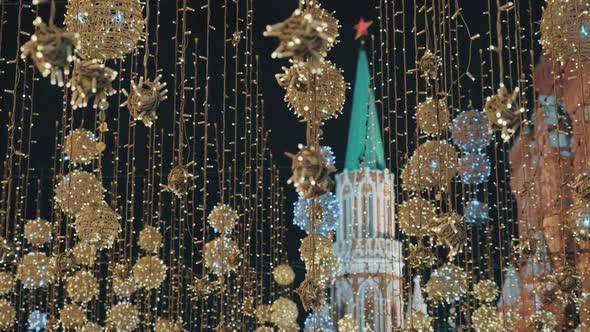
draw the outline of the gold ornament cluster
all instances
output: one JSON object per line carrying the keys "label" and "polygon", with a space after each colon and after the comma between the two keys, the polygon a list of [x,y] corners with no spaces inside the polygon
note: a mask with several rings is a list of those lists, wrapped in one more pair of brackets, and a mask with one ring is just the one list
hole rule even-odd
{"label": "gold ornament cluster", "polygon": [[418,104],[416,114],[416,119],[418,126],[422,132],[429,134],[440,134],[448,130],[450,121],[450,115],[447,104],[445,99],[441,98],[441,99],[428,98],[427,100]]}
{"label": "gold ornament cluster", "polygon": [[157,112],[161,103],[162,102],[167,99],[168,90],[165,88],[167,84],[166,82],[161,83],[160,81],[163,76],[159,75],[152,81],[140,77],[138,83],[132,82],[131,92],[130,93],[125,90],[121,90],[123,94],[129,98],[120,106],[123,107],[127,107],[134,120],[143,122],[145,126],[150,127],[157,118]]}
{"label": "gold ornament cluster", "polygon": [[167,267],[161,259],[156,256],[150,256],[145,256],[138,259],[133,268],[133,277],[138,286],[147,289],[156,289],[160,287],[166,278]]}
{"label": "gold ornament cluster", "polygon": [[98,157],[100,153],[104,150],[103,142],[99,142],[95,135],[91,132],[83,128],[72,131],[69,135],[66,136],[63,151],[70,161],[77,164],[88,164]]}
{"label": "gold ornament cluster", "polygon": [[336,169],[332,166],[328,165],[325,160],[325,157],[320,150],[313,147],[304,147],[300,144],[299,151],[296,155],[291,154],[287,154],[292,160],[292,175],[289,181],[304,198],[312,198],[329,192],[332,188],[334,183],[330,176]]}
{"label": "gold ornament cluster", "polygon": [[73,109],[87,107],[89,100],[94,96],[93,108],[104,110],[108,109],[109,105],[107,101],[107,97],[116,93],[116,90],[112,87],[112,83],[119,73],[107,67],[95,59],[78,61],[75,63],[71,78],[67,85],[72,90],[71,103]]}
{"label": "gold ornament cluster", "polygon": [[75,170],[63,176],[55,188],[55,200],[64,213],[70,216],[74,216],[79,213],[85,208],[102,202],[105,189],[97,178],[93,174],[83,171]]}
{"label": "gold ornament cluster", "polygon": [[583,62],[590,59],[590,19],[589,11],[590,9],[590,2],[586,0],[549,0],[544,10],[540,26],[541,36],[541,42],[546,53],[560,61],[565,62]]}
{"label": "gold ornament cluster", "polygon": [[454,147],[446,141],[442,140],[430,140],[420,145],[401,172],[402,185],[405,190],[418,192],[427,189],[439,188],[446,192],[451,181],[457,173],[458,163],[458,154]]}
{"label": "gold ornament cluster", "polygon": [[208,216],[208,222],[211,227],[216,231],[220,233],[227,233],[231,232],[236,225],[239,218],[238,212],[230,206],[226,204],[218,203],[210,213]]}
{"label": "gold ornament cluster", "polygon": [[76,233],[82,242],[93,245],[98,249],[110,248],[113,244],[121,230],[121,226],[119,221],[120,217],[113,209],[104,202],[99,202],[101,203],[90,205],[82,209],[76,218],[75,225]]}

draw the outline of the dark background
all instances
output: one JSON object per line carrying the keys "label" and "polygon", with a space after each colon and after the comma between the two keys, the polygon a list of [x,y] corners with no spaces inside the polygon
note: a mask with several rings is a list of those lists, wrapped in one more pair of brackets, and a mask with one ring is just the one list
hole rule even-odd
{"label": "dark background", "polygon": [[[284,223],[287,228],[285,247],[297,270],[298,280],[302,280],[305,271],[298,257],[299,242],[305,233],[291,225],[292,213],[291,205],[297,198],[296,191],[285,183],[290,174],[290,160],[283,153],[297,151],[297,145],[305,142],[305,127],[287,107],[283,99],[284,90],[277,85],[274,74],[281,72],[281,66],[289,66],[286,59],[273,59],[269,56],[277,45],[276,39],[263,37],[262,33],[267,25],[281,21],[288,17],[297,6],[297,1],[269,0],[254,0],[254,49],[260,60],[257,70],[260,74],[259,89],[265,101],[265,126],[270,132],[268,145],[281,171],[286,195],[286,212]],[[359,42],[354,40],[355,31],[353,27],[361,17],[375,21],[370,31],[375,34],[379,29],[377,1],[322,0],[321,3],[326,10],[334,11],[341,24],[340,41],[329,53],[328,58],[343,70],[345,80],[353,86]],[[41,79],[35,92],[35,108],[38,115],[35,120],[34,136],[36,143],[32,146],[30,165],[40,177],[52,176],[53,150],[56,135],[55,122],[62,110],[60,90]],[[5,61],[20,57],[15,46],[16,42],[18,12],[15,0],[1,1],[5,6],[5,23],[2,35],[2,59],[0,66],[3,78],[1,83],[2,90],[11,88],[14,76],[12,66]],[[169,81],[169,90],[172,91],[170,76],[174,66],[175,52],[170,38],[174,33],[175,25],[171,23],[175,14],[175,0],[161,0],[160,59],[160,68],[164,70],[164,80]],[[352,89],[348,89],[343,113],[336,119],[328,120],[323,128],[325,145],[331,146],[335,153],[338,168],[342,169],[348,134]],[[217,29],[211,36],[211,81],[215,83],[210,96],[212,113],[219,108],[221,93],[218,84],[222,74],[218,71],[219,57],[223,49],[219,33],[223,24],[221,0],[211,0],[212,23]],[[484,1],[461,0],[456,2],[461,8],[472,34],[480,33],[482,37],[474,42],[472,51],[476,54],[480,49],[485,51],[489,44],[489,31]],[[480,93],[482,86],[465,78],[461,95],[469,95],[473,98],[475,107],[481,109],[482,103]],[[188,24],[194,35],[204,38],[206,28],[204,10],[197,10]],[[522,26],[528,30],[528,14],[532,14],[535,30],[541,12],[542,0],[530,0],[534,13],[523,11]],[[507,146],[501,145],[497,151],[489,150],[492,164],[504,171],[506,167],[501,162]],[[7,120],[6,114],[13,102],[4,92],[1,96],[0,124],[4,126]],[[32,21],[34,17],[30,8],[25,8],[20,17],[23,31],[32,31]],[[398,132],[403,135],[410,133],[403,140],[410,142],[410,147],[415,145],[414,128],[412,124],[410,128],[399,127]],[[158,121],[169,133],[173,125],[173,119],[162,112]],[[399,64],[404,52],[397,50],[390,62]],[[65,2],[58,1],[58,24],[63,16]],[[206,1],[188,1],[193,8],[200,8]],[[405,151],[393,150],[398,156],[387,156],[394,160],[400,160]],[[146,159],[139,150],[136,163],[141,166]],[[0,137],[0,155],[5,156],[4,137]],[[411,0],[406,0],[405,6],[408,16],[412,12]],[[392,162],[394,174],[399,174],[401,166]],[[145,129],[137,125],[137,136],[145,135]],[[413,45],[407,51],[406,58],[413,59]],[[480,71],[475,63],[470,72],[477,76]],[[395,89],[404,89],[398,82],[394,77],[393,85]],[[413,39],[409,26],[405,32],[406,38]],[[499,213],[494,207],[490,214],[494,220]],[[47,17],[47,8],[40,7],[41,16]],[[484,91],[487,96],[492,93],[491,87],[485,87]],[[109,115],[110,125],[119,120]],[[20,35],[21,43],[28,40],[28,36]],[[170,99],[161,109],[170,109]],[[407,111],[413,114],[413,105],[407,105]],[[46,209],[50,211],[50,200],[45,200]],[[111,105],[116,105],[115,97],[111,97]],[[533,31],[526,31],[525,36],[533,35]],[[529,1],[517,0],[525,6]],[[409,61],[407,70],[415,65]],[[198,156],[202,151],[196,150],[193,155]],[[370,57],[374,52],[368,45]],[[403,104],[397,112],[404,112]],[[50,186],[45,193],[50,197]],[[540,52],[537,43],[536,58]],[[466,57],[467,53],[464,49],[461,56]],[[476,238],[483,234],[474,232]],[[411,89],[415,87],[415,82],[410,84]],[[77,114],[81,118],[89,116]],[[204,51],[201,43],[200,52]],[[500,186],[506,187],[503,181]],[[511,248],[502,248],[507,251]]]}

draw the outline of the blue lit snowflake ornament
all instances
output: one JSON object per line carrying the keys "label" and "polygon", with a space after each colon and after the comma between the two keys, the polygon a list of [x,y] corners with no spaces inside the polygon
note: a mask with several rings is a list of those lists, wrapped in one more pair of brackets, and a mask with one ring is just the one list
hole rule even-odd
{"label": "blue lit snowflake ornament", "polygon": [[[306,199],[300,196],[297,202],[294,203],[294,224],[303,230],[309,233],[313,225],[311,225],[310,218],[311,214],[314,213],[316,217],[320,217],[319,223],[316,227],[316,232],[322,235],[325,235],[329,232],[335,230],[340,217],[340,211],[337,198],[334,194],[329,192],[320,196],[312,201],[312,199]],[[316,207],[312,206],[313,203]]]}
{"label": "blue lit snowflake ornament", "polygon": [[486,114],[477,110],[467,110],[458,115],[452,122],[450,129],[454,143],[462,150],[471,152],[483,149],[489,144],[492,138],[493,132],[490,130],[488,118]]}
{"label": "blue lit snowflake ornament", "polygon": [[487,204],[477,200],[472,200],[465,203],[464,212],[464,218],[467,223],[476,225],[483,224],[487,222],[489,217],[489,209]]}
{"label": "blue lit snowflake ornament", "polygon": [[464,184],[477,185],[483,183],[490,174],[491,168],[490,162],[487,156],[483,154],[477,153],[472,153],[470,154],[465,154],[460,160],[460,168],[459,168],[461,179]]}
{"label": "blue lit snowflake ornament", "polygon": [[28,318],[28,330],[39,331],[46,329],[47,325],[47,322],[48,314],[44,312],[38,311],[40,310],[36,310],[32,312],[31,312]]}

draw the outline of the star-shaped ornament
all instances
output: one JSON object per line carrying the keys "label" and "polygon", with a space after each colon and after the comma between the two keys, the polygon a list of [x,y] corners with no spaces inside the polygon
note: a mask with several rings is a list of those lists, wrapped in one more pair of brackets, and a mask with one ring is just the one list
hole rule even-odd
{"label": "star-shaped ornament", "polygon": [[365,36],[368,36],[369,32],[368,31],[369,27],[373,24],[373,21],[365,21],[362,17],[357,24],[354,27],[357,33],[356,32],[355,40],[357,40]]}

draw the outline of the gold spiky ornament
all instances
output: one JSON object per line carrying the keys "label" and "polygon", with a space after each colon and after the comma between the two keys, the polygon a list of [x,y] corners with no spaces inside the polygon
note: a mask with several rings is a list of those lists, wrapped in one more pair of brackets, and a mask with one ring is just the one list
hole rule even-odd
{"label": "gold spiky ornament", "polygon": [[292,58],[295,63],[300,62],[309,61],[316,64],[320,64],[328,50],[335,41],[328,33],[328,24],[321,21],[311,13],[299,10],[295,10],[289,18],[282,22],[267,27],[264,36],[269,37],[277,37],[279,40],[279,46],[272,54],[272,58],[284,58],[288,57]]}
{"label": "gold spiky ornament", "polygon": [[50,83],[53,85],[63,86],[64,82],[64,76],[70,75],[70,64],[74,60],[76,50],[80,50],[80,46],[77,34],[55,26],[54,24],[46,25],[39,16],[33,22],[36,29],[30,40],[21,46],[21,59],[31,58],[35,66],[39,71],[43,77],[50,77]]}
{"label": "gold spiky ornament", "polygon": [[168,184],[164,187],[164,191],[168,191],[174,193],[178,197],[182,197],[188,193],[190,181],[194,176],[186,169],[193,163],[189,163],[184,167],[180,165],[173,167],[168,176]]}
{"label": "gold spiky ornament", "polygon": [[153,81],[149,80],[145,80],[142,76],[136,84],[133,80],[131,90],[129,93],[123,88],[122,93],[128,98],[120,107],[127,107],[134,120],[143,122],[145,126],[150,127],[157,118],[157,112],[161,103],[162,102],[167,99],[168,90],[165,88],[167,84],[166,82],[160,83],[162,76],[158,75]]}
{"label": "gold spiky ornament", "polygon": [[334,183],[330,176],[336,169],[326,164],[324,155],[319,150],[312,147],[303,147],[301,144],[299,147],[300,151],[295,155],[288,153],[287,154],[292,160],[292,175],[288,182],[293,184],[297,191],[305,198],[313,198],[326,193],[332,189]]}
{"label": "gold spiky ornament", "polygon": [[74,65],[74,69],[70,80],[66,85],[72,90],[71,103],[73,109],[83,108],[87,106],[90,99],[94,96],[93,108],[104,110],[108,109],[109,105],[107,101],[107,97],[116,93],[116,90],[112,87],[112,83],[117,76],[116,71],[93,59],[89,60],[77,61]]}
{"label": "gold spiky ornament", "polygon": [[526,111],[518,106],[519,89],[517,86],[512,93],[508,91],[504,84],[500,84],[496,94],[487,98],[484,109],[490,123],[490,128],[502,131],[501,135],[504,141],[508,141],[517,130],[521,123],[522,114]]}

